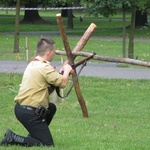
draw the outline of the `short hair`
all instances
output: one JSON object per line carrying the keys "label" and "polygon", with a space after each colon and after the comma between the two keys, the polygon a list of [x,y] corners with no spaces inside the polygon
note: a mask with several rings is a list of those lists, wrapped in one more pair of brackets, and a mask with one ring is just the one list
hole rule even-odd
{"label": "short hair", "polygon": [[37,46],[37,54],[42,56],[43,55],[44,55],[47,50],[54,50],[54,46],[55,42],[53,40],[46,38],[42,38],[38,41]]}

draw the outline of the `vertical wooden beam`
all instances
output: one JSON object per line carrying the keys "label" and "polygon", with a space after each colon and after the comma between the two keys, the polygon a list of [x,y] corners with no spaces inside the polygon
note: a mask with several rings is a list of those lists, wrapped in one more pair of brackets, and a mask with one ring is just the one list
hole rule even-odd
{"label": "vertical wooden beam", "polygon": [[[69,64],[73,64],[74,62],[74,60],[71,49],[69,45],[68,39],[67,38],[66,33],[64,28],[62,19],[61,14],[57,14],[56,17],[57,17],[57,21],[60,31],[60,32],[63,42],[66,52],[68,58]],[[83,98],[80,88],[78,80],[76,82],[75,89],[78,99],[80,105],[82,110],[83,116],[84,117],[88,117],[88,113],[84,98]],[[75,70],[72,76],[72,77],[74,80],[77,76],[76,70]]]}
{"label": "vertical wooden beam", "polygon": [[25,48],[26,52],[26,58],[28,64],[29,62],[29,50],[28,37],[26,37],[26,44]]}
{"label": "vertical wooden beam", "polygon": [[69,62],[69,64],[73,64],[74,60],[73,59],[72,53],[68,40],[64,27],[63,22],[61,15],[62,14],[57,14],[56,17],[57,17],[57,21],[59,28],[60,32],[63,42],[66,52],[67,57]]}

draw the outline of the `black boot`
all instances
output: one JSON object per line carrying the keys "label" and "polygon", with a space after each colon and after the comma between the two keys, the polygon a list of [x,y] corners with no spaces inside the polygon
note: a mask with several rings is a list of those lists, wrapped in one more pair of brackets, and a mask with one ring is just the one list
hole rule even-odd
{"label": "black boot", "polygon": [[4,137],[2,141],[1,140],[0,145],[10,145],[8,144],[13,145],[20,145],[25,146],[28,144],[25,142],[25,138],[21,136],[17,135],[13,132],[11,130],[7,130],[7,132],[6,132]]}

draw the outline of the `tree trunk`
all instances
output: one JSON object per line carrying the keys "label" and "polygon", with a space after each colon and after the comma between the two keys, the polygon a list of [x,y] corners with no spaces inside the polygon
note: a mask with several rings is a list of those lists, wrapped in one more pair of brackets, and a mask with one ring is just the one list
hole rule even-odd
{"label": "tree trunk", "polygon": [[[39,14],[38,10],[25,10],[25,12],[23,20],[22,19],[21,23],[26,24],[46,24],[44,23],[48,24],[49,22],[41,18]],[[34,1],[33,0],[29,0],[29,1],[30,2],[25,4],[25,8],[37,8],[38,4]]]}
{"label": "tree trunk", "polygon": [[123,48],[122,46],[123,50],[122,55],[124,59],[126,56],[126,11],[124,6],[122,7],[123,21]]}
{"label": "tree trunk", "polygon": [[135,17],[136,13],[135,9],[133,9],[131,19],[130,33],[129,38],[129,42],[128,55],[129,58],[134,58],[134,37],[135,23]]}
{"label": "tree trunk", "polygon": [[[69,29],[73,29],[73,16],[72,9],[69,9],[68,12],[68,21],[67,26]],[[69,7],[72,7],[72,4],[69,4]]]}
{"label": "tree trunk", "polygon": [[14,44],[14,53],[19,53],[19,24],[20,10],[20,0],[17,0],[16,8],[16,12],[15,25],[15,31]]}
{"label": "tree trunk", "polygon": [[135,24],[135,27],[142,27],[147,25],[148,24],[147,13],[146,11],[142,12],[144,11],[136,10]]}
{"label": "tree trunk", "polygon": [[[61,12],[61,16],[64,17],[68,17],[68,9],[62,9]],[[68,6],[67,2],[66,4],[62,6],[62,4],[59,5],[59,7],[68,7]]]}

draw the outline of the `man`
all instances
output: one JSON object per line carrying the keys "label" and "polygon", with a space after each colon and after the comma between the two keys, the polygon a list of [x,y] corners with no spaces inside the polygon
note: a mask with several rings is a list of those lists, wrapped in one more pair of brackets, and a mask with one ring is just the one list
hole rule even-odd
{"label": "man", "polygon": [[49,126],[56,111],[56,107],[55,104],[49,102],[49,92],[47,87],[50,84],[57,87],[63,88],[67,85],[69,74],[71,73],[72,69],[70,65],[66,64],[60,69],[63,71],[63,75],[59,74],[50,64],[52,60],[55,53],[55,44],[53,41],[46,38],[42,38],[38,41],[37,46],[37,56],[30,62],[25,70],[22,80],[18,95],[15,97],[14,101],[16,102],[15,109],[14,109],[16,117],[22,124],[27,130],[30,134],[26,137],[21,136],[16,134],[10,130],[7,130],[4,137],[1,142],[0,145],[11,145],[34,146],[54,146],[54,144],[52,136],[50,131],[48,127]]}

